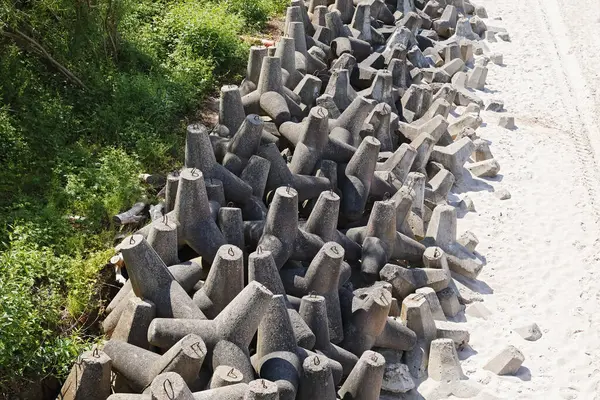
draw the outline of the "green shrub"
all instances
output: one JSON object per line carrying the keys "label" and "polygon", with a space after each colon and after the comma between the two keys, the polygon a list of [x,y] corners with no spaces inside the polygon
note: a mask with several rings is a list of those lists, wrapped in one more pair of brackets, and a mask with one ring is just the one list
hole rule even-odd
{"label": "green shrub", "polygon": [[[181,165],[187,119],[194,119],[203,100],[223,83],[238,81],[245,67],[248,47],[238,36],[264,25],[270,16],[284,11],[288,0],[120,0],[73,1],[69,0],[16,0],[0,6],[0,158],[3,168],[0,178],[0,346],[0,394],[11,394],[23,383],[48,375],[64,377],[78,354],[95,339],[89,320],[100,305],[99,289],[104,283],[98,273],[112,252],[110,248],[115,234],[110,217],[125,210],[146,194],[137,176],[141,172],[163,173]],[[15,39],[16,32],[23,33],[43,47],[51,59],[22,40]],[[82,216],[84,220],[72,221],[69,216]],[[54,61],[70,73],[65,75]]]}
{"label": "green shrub", "polygon": [[64,191],[65,199],[68,209],[77,216],[85,217],[85,224],[94,228],[109,224],[112,216],[126,209],[141,198],[144,190],[138,177],[141,172],[141,166],[138,161],[128,155],[124,151],[117,149],[106,149],[100,157],[98,162],[93,165],[78,169],[76,173],[67,175],[67,181]]}
{"label": "green shrub", "polygon": [[66,376],[75,357],[95,339],[78,328],[77,321],[85,319],[83,314],[97,306],[97,290],[96,281],[99,269],[105,263],[106,251],[94,255],[86,260],[55,255],[49,248],[35,246],[26,239],[13,239],[13,245],[0,255],[0,311],[0,392],[6,395],[16,390],[28,378],[42,377],[51,374],[60,378]]}
{"label": "green shrub", "polygon": [[261,29],[273,15],[282,13],[289,4],[289,0],[227,0],[225,3],[229,11],[240,15],[246,22],[247,26],[251,29]]}

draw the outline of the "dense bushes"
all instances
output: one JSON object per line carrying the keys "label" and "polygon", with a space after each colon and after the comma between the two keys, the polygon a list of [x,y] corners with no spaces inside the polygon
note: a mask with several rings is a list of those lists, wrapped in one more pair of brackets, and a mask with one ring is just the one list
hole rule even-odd
{"label": "dense bushes", "polygon": [[224,81],[237,80],[244,69],[248,46],[239,39],[241,34],[264,26],[270,16],[283,10],[287,0],[35,0],[17,0],[0,5],[0,224],[0,394],[18,393],[21,383],[48,375],[63,377],[76,354],[94,338],[93,316],[100,300],[98,274],[108,259],[114,233],[109,216],[126,209],[146,194],[145,189],[136,178],[141,171],[165,172],[181,165],[183,144],[183,128],[187,120],[194,117],[203,99]]}

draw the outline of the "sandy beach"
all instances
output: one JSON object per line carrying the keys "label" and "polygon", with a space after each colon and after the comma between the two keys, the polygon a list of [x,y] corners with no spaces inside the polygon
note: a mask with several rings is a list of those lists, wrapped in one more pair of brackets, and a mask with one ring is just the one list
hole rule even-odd
{"label": "sandy beach", "polygon": [[[475,301],[480,300],[492,313],[486,320],[461,314],[455,320],[464,322],[471,334],[471,348],[459,353],[465,374],[472,380],[483,384],[487,392],[505,399],[600,399],[600,213],[598,161],[600,157],[600,90],[598,86],[600,58],[600,46],[596,39],[600,30],[600,2],[589,0],[575,2],[566,0],[479,0],[478,4],[485,6],[489,16],[485,24],[506,28],[512,42],[487,43],[491,52],[503,53],[505,66],[490,64],[486,90],[477,92],[488,104],[491,99],[503,100],[507,111],[503,113],[482,111],[484,125],[476,131],[482,138],[491,142],[490,148],[502,167],[498,177],[472,185],[470,191],[453,195],[456,202],[466,194],[473,199],[477,212],[459,213],[458,234],[470,229],[480,240],[477,250],[487,261],[472,294]],[[524,353],[525,361],[516,376],[497,376],[482,369],[485,363],[508,345],[513,345]],[[544,334],[538,341],[526,341],[513,330],[535,322]],[[517,129],[512,131],[498,127],[497,120],[503,114],[515,115]],[[506,188],[512,195],[511,199],[500,201],[493,192]]]}

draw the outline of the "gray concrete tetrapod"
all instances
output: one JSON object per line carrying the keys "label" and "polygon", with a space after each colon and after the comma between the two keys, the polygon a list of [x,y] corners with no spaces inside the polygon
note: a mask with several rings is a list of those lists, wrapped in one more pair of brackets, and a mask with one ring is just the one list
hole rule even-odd
{"label": "gray concrete tetrapod", "polygon": [[370,99],[376,100],[378,104],[381,103],[387,104],[390,108],[392,112],[397,113],[397,109],[395,103],[393,93],[393,76],[391,72],[387,70],[378,70],[373,82],[369,88],[361,92],[362,95]]}
{"label": "gray concrete tetrapod", "polygon": [[317,104],[317,99],[321,92],[321,88],[323,84],[322,80],[312,75],[305,75],[300,82],[296,85],[294,89],[294,93],[299,96],[301,103],[301,107],[304,111],[311,108]]}
{"label": "gray concrete tetrapod", "polygon": [[322,192],[316,202],[306,222],[301,228],[305,231],[317,235],[325,242],[333,241],[341,245],[344,249],[346,260],[357,261],[361,258],[361,246],[349,238],[344,234],[337,230],[337,226],[341,201],[339,196],[331,190]]}
{"label": "gray concrete tetrapod", "polygon": [[272,293],[260,283],[253,281],[248,284],[225,308],[214,320],[199,320],[155,318],[149,327],[148,338],[150,343],[161,348],[170,348],[181,338],[193,332],[203,338],[210,353],[219,341],[224,340],[230,341],[242,349],[247,349],[257,329],[261,318],[266,311],[272,297]]}
{"label": "gray concrete tetrapod", "polygon": [[[420,263],[425,250],[425,246],[401,233],[397,231],[397,203],[392,199],[375,202],[366,227],[352,228],[347,231],[347,236],[358,243],[364,243],[367,238],[374,237],[382,241],[387,252],[387,260],[391,259],[403,259],[412,262]],[[370,261],[380,260],[383,255],[370,254],[363,249],[363,256],[367,256],[368,263],[363,259],[362,271],[366,276],[377,277],[383,265],[374,264]]]}
{"label": "gray concrete tetrapod", "polygon": [[371,26],[371,5],[367,3],[361,3],[356,6],[353,18],[350,24],[351,28],[359,32],[358,37],[360,39],[370,42],[372,41]]}
{"label": "gray concrete tetrapod", "polygon": [[351,21],[354,14],[354,7],[353,0],[335,0],[334,4],[330,7],[332,11],[338,11],[342,20],[343,24],[349,24]]}
{"label": "gray concrete tetrapod", "polygon": [[328,357],[339,362],[342,365],[344,376],[348,376],[358,360],[357,356],[341,347],[331,343],[329,334],[326,301],[323,296],[315,295],[307,295],[302,298],[299,310],[300,315],[314,333],[316,338],[314,348]]}
{"label": "gray concrete tetrapod", "polygon": [[241,249],[232,245],[223,245],[218,251],[202,288],[195,293],[193,298],[194,302],[205,314],[209,319],[213,319],[241,292],[244,287],[244,264],[243,253]]}
{"label": "gray concrete tetrapod", "polygon": [[168,215],[164,215],[161,221],[156,221],[152,224],[147,238],[148,242],[154,249],[167,266],[173,265],[179,263],[178,252],[178,240],[177,225],[176,221],[169,222]]}
{"label": "gray concrete tetrapod", "polygon": [[286,83],[287,87],[293,90],[305,76],[296,68],[295,41],[292,37],[282,37],[279,41],[276,46],[275,56],[281,58],[282,62],[282,68],[288,72],[289,76]]}
{"label": "gray concrete tetrapod", "polygon": [[240,92],[238,86],[234,85],[226,85],[221,88],[220,94],[219,115],[219,123],[228,128],[230,137],[236,133],[242,124],[245,118],[245,115]]}
{"label": "gray concrete tetrapod", "polygon": [[235,344],[227,340],[220,340],[212,349],[212,370],[214,371],[221,366],[227,366],[229,369],[234,368],[239,371],[242,375],[240,382],[248,383],[255,378],[255,372],[250,360],[249,354],[247,349],[242,349]]}
{"label": "gray concrete tetrapod", "polygon": [[381,145],[380,151],[392,151],[394,147],[394,138],[392,137],[392,133],[390,129],[390,125],[392,113],[390,106],[384,103],[379,103],[368,116],[367,121],[370,124],[374,127],[374,136],[380,141]]}
{"label": "gray concrete tetrapod", "polygon": [[[260,76],[263,60],[267,56],[268,52],[267,47],[263,46],[253,46],[250,48],[247,68],[246,77],[245,81],[247,85],[242,84],[242,89],[244,89],[242,96],[247,94],[255,90]],[[247,82],[252,83],[249,86]]]}
{"label": "gray concrete tetrapod", "polygon": [[[187,293],[191,292],[199,280],[206,277],[206,271],[203,270],[201,256],[186,262],[168,267],[169,270],[175,279]],[[119,291],[111,303],[107,306],[106,311],[108,314],[102,325],[103,330],[106,334],[110,334],[116,327],[124,311],[128,306],[129,300],[137,297],[134,293],[132,287],[131,280],[128,280]]]}
{"label": "gray concrete tetrapod", "polygon": [[248,163],[249,159],[257,152],[259,147],[264,124],[261,118],[255,114],[251,114],[245,117],[237,132],[232,133],[233,137],[228,146],[228,151],[224,156],[222,164],[230,171],[239,176]]}
{"label": "gray concrete tetrapod", "polygon": [[289,186],[297,191],[298,197],[298,201],[302,201],[318,197],[321,192],[331,188],[331,184],[330,180],[324,177],[320,177],[309,175],[305,175],[293,174],[289,169],[279,150],[275,144],[271,143],[260,147],[258,155],[266,159],[271,163],[266,189],[268,191],[274,190],[282,186]]}
{"label": "gray concrete tetrapod", "polygon": [[197,169],[186,168],[181,172],[180,179],[175,207],[173,211],[173,215],[179,224],[178,233],[180,237],[180,241],[186,244],[196,252],[211,263],[219,247],[226,243],[222,234],[212,216],[208,200],[203,173]]}
{"label": "gray concrete tetrapod", "polygon": [[258,379],[253,381],[248,384],[248,390],[243,399],[244,400],[279,400],[278,388],[276,384],[268,380],[264,379]]}
{"label": "gray concrete tetrapod", "polygon": [[349,220],[358,220],[363,214],[367,201],[379,153],[380,143],[376,138],[368,136],[364,138],[353,157],[347,165],[343,174],[339,174],[342,178],[339,183],[343,195],[341,205],[341,213]]}
{"label": "gray concrete tetrapod", "polygon": [[200,124],[192,124],[187,127],[185,154],[185,165],[189,168],[196,168],[201,171],[205,179],[213,178],[222,181],[225,194],[227,200],[243,204],[251,195],[253,189],[237,176],[222,165],[217,163],[211,142],[209,136],[209,130],[204,126]]}
{"label": "gray concrete tetrapod", "polygon": [[334,103],[340,111],[345,111],[356,98],[357,94],[350,83],[350,73],[348,69],[335,69],[332,74],[325,89],[324,93],[332,96]]}
{"label": "gray concrete tetrapod", "polygon": [[194,400],[194,397],[190,389],[182,376],[175,372],[165,372],[155,377],[152,382],[149,389],[153,400]]}
{"label": "gray concrete tetrapod", "polygon": [[155,377],[166,372],[177,372],[188,385],[196,380],[207,353],[205,344],[201,337],[190,333],[177,341],[168,351],[160,355],[119,340],[110,340],[104,344],[104,352],[111,358],[113,370],[123,376],[134,390],[141,392],[147,389]]}
{"label": "gray concrete tetrapod", "polygon": [[194,400],[195,398],[187,384],[180,375],[174,372],[166,372],[157,376],[153,380],[151,384],[146,390],[144,394],[118,393],[109,396],[107,400]]}
{"label": "gray concrete tetrapod", "polygon": [[251,253],[248,258],[248,277],[249,281],[256,281],[263,284],[275,295],[284,295],[289,316],[297,342],[298,346],[308,349],[312,349],[315,345],[315,334],[289,302],[277,267],[271,253],[259,247],[256,252]]}
{"label": "gray concrete tetrapod", "polygon": [[111,389],[111,360],[107,354],[95,348],[91,351],[85,352],[80,356],[77,359],[60,391],[58,398],[68,400],[104,400],[110,395]]}
{"label": "gray concrete tetrapod", "polygon": [[175,279],[158,255],[141,235],[134,235],[124,239],[121,247],[123,256],[135,295],[151,301],[155,304],[157,317],[166,318],[179,318],[206,319],[204,315],[193,302],[185,291]]}
{"label": "gray concrete tetrapod", "polygon": [[331,400],[336,400],[336,390],[329,361],[326,357],[321,356],[317,354],[306,358],[302,364],[302,371],[297,399],[302,400],[312,400],[316,399]]}
{"label": "gray concrete tetrapod", "polygon": [[175,204],[178,187],[179,181],[179,172],[174,173],[168,173],[165,189],[165,206],[164,210],[166,214],[173,210]]}
{"label": "gray concrete tetrapod", "polygon": [[389,288],[381,285],[375,285],[364,289],[358,289],[353,293],[348,306],[351,310],[351,314],[345,326],[343,347],[358,356],[375,346],[403,350],[409,350],[416,344],[416,334],[392,318],[388,318],[389,311],[392,303],[392,296]]}
{"label": "gray concrete tetrapod", "polygon": [[329,139],[328,134],[328,115],[327,110],[322,107],[317,106],[310,110],[308,118],[302,124],[295,124],[292,128],[294,135],[298,137],[298,141],[295,145],[294,153],[289,168],[292,173],[310,175],[314,173],[316,165],[321,158]]}
{"label": "gray concrete tetrapod", "polygon": [[111,339],[120,340],[124,341],[136,346],[146,349],[150,348],[147,338],[147,333],[149,325],[156,315],[156,308],[152,302],[143,300],[136,296],[132,296],[128,301],[111,336]]}
{"label": "gray concrete tetrapod", "polygon": [[284,400],[294,400],[298,389],[301,367],[301,361],[296,353],[297,349],[296,341],[286,309],[284,296],[275,294],[266,313],[260,323],[258,330],[256,356],[255,368],[261,377],[273,381],[278,387],[280,398]]}
{"label": "gray concrete tetrapod", "polygon": [[234,385],[226,386],[214,389],[211,389],[193,393],[194,400],[243,400],[249,388],[248,384],[244,383],[239,383]]}
{"label": "gray concrete tetrapod", "polygon": [[224,207],[219,210],[218,221],[217,219],[218,225],[223,234],[227,243],[236,246],[241,249],[245,249],[243,216],[241,208],[231,207]]}
{"label": "gray concrete tetrapod", "polygon": [[327,64],[324,63],[308,51],[306,32],[302,23],[298,22],[291,22],[288,26],[288,33],[290,37],[294,39],[296,51],[296,66],[300,68],[303,66],[307,73],[314,74],[327,69]]}
{"label": "gray concrete tetrapod", "polygon": [[[337,139],[329,136],[324,148],[321,151],[319,159],[331,160],[336,162],[345,163],[349,161],[356,151],[354,146]],[[302,135],[309,126],[307,121],[300,123],[287,122],[281,125],[279,129],[281,135],[291,142],[291,145],[298,146],[302,138]],[[333,133],[338,132],[342,132],[347,136],[351,134],[344,128],[338,127],[340,128],[334,128]],[[318,114],[318,109],[313,108],[310,114],[317,113],[319,116],[319,120],[314,122],[321,122],[325,117]],[[317,136],[315,132],[309,136],[322,138],[321,135]],[[322,129],[321,125],[311,124],[317,126]]]}
{"label": "gray concrete tetrapod", "polygon": [[396,178],[401,182],[404,183],[411,170],[414,161],[417,155],[417,151],[409,143],[402,143],[394,152],[392,156],[385,161],[382,165],[377,167],[377,171],[388,171],[393,173]]}
{"label": "gray concrete tetrapod", "polygon": [[339,118],[329,120],[329,127],[332,135],[334,134],[333,129],[336,128],[344,128],[349,134],[348,138],[341,136],[336,138],[352,146],[358,146],[361,142],[360,133],[368,116],[377,104],[375,100],[368,99],[362,96],[357,96],[352,102],[342,113]]}
{"label": "gray concrete tetrapod", "polygon": [[363,353],[355,367],[348,378],[338,392],[339,398],[351,400],[375,400],[379,399],[380,392],[382,384],[385,367],[385,359],[381,354],[368,350]]}
{"label": "gray concrete tetrapod", "polygon": [[209,385],[209,389],[214,389],[227,386],[238,384],[243,382],[244,378],[242,372],[235,368],[228,365],[218,365],[214,370]]}
{"label": "gray concrete tetrapod", "polygon": [[[295,399],[302,368],[302,362],[308,357],[315,353],[297,346],[290,320],[286,308],[284,296],[280,295],[275,295],[268,310],[260,323],[258,331],[256,354],[252,357],[254,366],[260,376],[276,383],[279,388],[280,399]],[[334,360],[330,360],[333,377],[336,384],[342,379],[342,366]]]}
{"label": "gray concrete tetrapod", "polygon": [[268,180],[270,167],[271,165],[270,161],[257,155],[253,155],[248,161],[248,163],[242,172],[240,177],[252,187],[252,197],[262,200]]}
{"label": "gray concrete tetrapod", "polygon": [[[302,114],[300,107],[293,99],[298,97],[289,89],[284,87],[281,63],[281,58],[272,56],[265,56],[262,61],[262,65],[259,80],[258,79],[256,90],[244,96],[242,100],[246,114],[259,113],[263,112],[272,117],[279,115],[283,119],[287,111],[288,116],[288,120],[290,115],[301,116]],[[285,121],[274,121],[279,125]],[[266,94],[268,98],[262,99]]]}
{"label": "gray concrete tetrapod", "polygon": [[343,339],[343,330],[339,298],[338,293],[340,274],[344,257],[344,250],[340,245],[334,242],[329,242],[324,244],[321,249],[310,264],[306,271],[300,271],[293,269],[282,269],[281,274],[282,280],[287,292],[296,296],[301,297],[310,293],[321,295],[326,299],[329,333],[332,343],[340,343]]}
{"label": "gray concrete tetrapod", "polygon": [[263,249],[271,252],[278,268],[281,269],[284,263],[288,260],[294,249],[294,243],[298,234],[298,194],[295,189],[288,187],[280,187],[276,191],[268,213],[262,236],[258,244]]}
{"label": "gray concrete tetrapod", "polygon": [[267,182],[271,165],[270,161],[254,154],[249,160],[247,165],[242,172],[240,176],[242,180],[249,184],[252,188],[253,194],[242,206],[242,212],[244,220],[265,220],[267,213],[267,208],[263,201],[263,198]]}
{"label": "gray concrete tetrapod", "polygon": [[391,284],[393,288],[392,294],[396,299],[401,300],[418,289],[424,287],[429,287],[433,289],[437,292],[446,288],[450,281],[451,277],[448,270],[433,268],[406,268],[393,264],[386,264],[380,273],[381,279]]}
{"label": "gray concrete tetrapod", "polygon": [[433,211],[424,242],[429,246],[437,246],[446,252],[449,268],[454,272],[473,279],[477,277],[483,267],[483,262],[466,248],[457,242],[457,220],[456,209],[451,206],[438,206]]}

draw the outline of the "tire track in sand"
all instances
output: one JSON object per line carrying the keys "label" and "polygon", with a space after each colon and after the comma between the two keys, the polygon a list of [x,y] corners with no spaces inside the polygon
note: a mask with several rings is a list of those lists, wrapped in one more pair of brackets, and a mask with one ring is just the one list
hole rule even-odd
{"label": "tire track in sand", "polygon": [[588,193],[590,209],[593,213],[593,220],[596,224],[600,223],[600,201],[598,197],[600,181],[600,175],[598,171],[598,160],[600,160],[600,132],[593,119],[597,112],[598,108],[586,86],[586,81],[576,56],[571,53],[571,42],[569,32],[563,20],[557,0],[534,0],[537,6],[531,8],[539,10],[539,15],[543,23],[544,32],[549,39],[548,43],[555,54],[553,68],[563,94],[563,98],[566,109],[562,110],[567,118],[565,120],[568,125],[568,134],[574,145],[581,175],[581,182]]}

